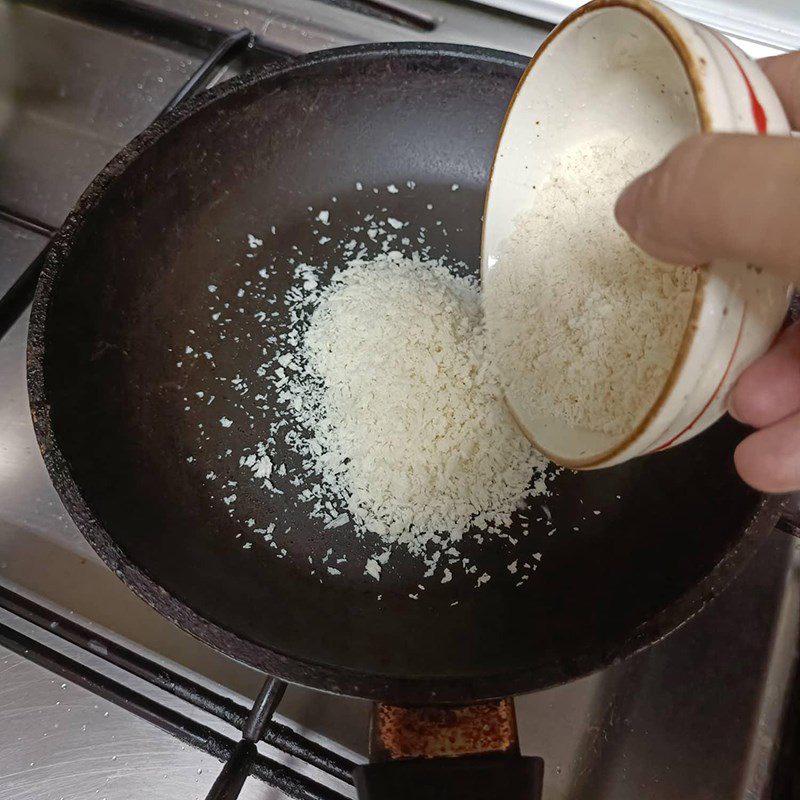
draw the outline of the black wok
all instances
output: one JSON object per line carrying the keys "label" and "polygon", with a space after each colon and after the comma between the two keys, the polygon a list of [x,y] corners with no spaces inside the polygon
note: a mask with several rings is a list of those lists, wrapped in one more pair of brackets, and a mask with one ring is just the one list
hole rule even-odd
{"label": "black wok", "polygon": [[[234,287],[241,270],[261,266],[256,258],[243,265],[247,236],[277,226],[268,243],[270,257],[283,264],[298,243],[309,263],[323,254],[307,223],[308,209],[338,204],[326,234],[336,240],[340,225],[380,207],[416,226],[426,225],[433,248],[478,268],[482,204],[496,136],[525,60],[516,56],[464,47],[399,44],[361,47],[316,54],[220,85],[152,127],[115,158],[85,193],[51,248],[35,299],[29,338],[29,390],[38,440],[54,484],[79,527],[104,560],[135,592],[176,624],[227,654],[284,679],[327,690],[397,703],[461,703],[538,689],[577,677],[645,647],[687,620],[721,589],[773,525],[779,511],[736,478],[730,456],[741,430],[728,420],[674,450],[604,471],[560,474],[547,501],[552,525],[536,503],[529,512],[532,533],[513,548],[507,540],[465,544],[463,551],[494,578],[476,591],[474,576],[457,575],[449,585],[431,584],[412,601],[421,573],[418,562],[398,556],[377,584],[362,568],[375,543],[356,540],[348,526],[333,531],[244,480],[235,462],[218,460],[219,451],[259,441],[259,430],[216,425],[228,402],[248,402],[233,394],[187,415],[184,401],[210,376],[211,362],[199,358],[189,370],[175,367],[190,328],[212,341],[207,286]],[[238,517],[277,514],[292,530],[283,560],[256,535],[247,550],[235,535],[251,536],[201,480],[210,469],[227,471],[238,484]],[[214,362],[252,376],[264,338],[245,296],[239,341],[214,342]],[[318,563],[332,541],[349,555],[341,577],[310,575],[308,556]],[[519,588],[506,565],[541,551],[542,561],[533,578]],[[402,186],[411,178],[417,188],[396,194],[360,192],[354,186]],[[290,285],[289,268],[273,279],[276,292]],[[198,450],[197,423],[203,423],[210,439]],[[430,202],[449,235],[431,222]]]}

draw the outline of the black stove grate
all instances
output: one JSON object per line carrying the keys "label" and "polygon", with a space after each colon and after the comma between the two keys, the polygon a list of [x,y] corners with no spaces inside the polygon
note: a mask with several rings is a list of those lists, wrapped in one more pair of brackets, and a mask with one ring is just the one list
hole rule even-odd
{"label": "black stove grate", "polygon": [[[0,606],[11,613],[135,676],[244,732],[251,714],[251,710],[184,677],[4,587],[0,587]],[[0,645],[18,654],[128,711],[188,744],[226,762],[235,754],[238,743],[201,723],[140,693],[43,643],[0,622]],[[351,772],[355,765],[346,758],[299,734],[286,725],[271,720],[260,738],[277,749],[347,784],[352,785]],[[344,795],[266,756],[256,753],[247,764],[247,773],[299,800],[344,800]]]}
{"label": "black stove grate", "polygon": [[[73,621],[0,585],[0,607],[21,618],[93,654],[162,690],[227,723],[240,730],[244,729],[250,710],[228,698],[216,693],[177,673],[107,638],[89,630]],[[352,762],[301,736],[287,726],[273,722],[263,735],[263,741],[290,755],[298,758],[340,780],[351,783]]]}
{"label": "black stove grate", "polygon": [[[227,764],[211,791],[227,797],[225,783],[235,761],[239,777],[252,775],[296,800],[345,800],[343,795],[295,770],[257,752],[251,743],[244,762],[240,758],[246,738],[238,742],[167,706],[6,625],[0,623],[0,645],[102,697],[194,747],[216,757]],[[0,606],[12,614],[88,652],[248,734],[252,732],[255,712],[90,630],[6,588],[0,586]],[[273,701],[261,711],[261,723],[266,720],[260,740],[340,781],[352,785],[353,763],[271,718],[285,686],[270,678],[262,692]],[[229,66],[253,47],[254,37],[248,29],[225,36],[205,28],[203,42],[210,50],[206,58],[160,113],[158,119],[218,79]],[[0,299],[0,336],[4,335],[31,302],[47,251],[47,245]],[[0,220],[49,240],[58,230],[51,225],[0,205]],[[130,3],[115,5],[114,20],[98,20],[106,24],[142,25],[137,5]],[[79,11],[108,15],[108,5],[82,1]],[[281,54],[259,51],[257,61],[272,60]],[[58,3],[41,2],[45,6],[62,6]],[[129,12],[119,20],[120,9]]]}
{"label": "black stove grate", "polygon": [[[284,56],[256,46],[256,41],[251,31],[244,29],[226,36],[203,27],[203,42],[208,44],[210,51],[198,68],[158,115],[157,120],[171,111],[181,102],[198,94],[213,82],[234,62],[254,46],[258,51],[257,63],[263,63]],[[4,335],[24,311],[32,300],[36,284],[46,256],[47,244],[38,257],[28,266],[11,287],[0,299],[0,338]],[[134,24],[150,28],[154,26],[163,34],[165,20],[160,17],[153,17],[153,13],[141,11],[135,3],[114,4],[113,9],[107,5],[84,1],[75,5],[85,13],[103,14],[101,22],[110,25],[112,20],[120,25],[120,20],[128,27]],[[48,240],[57,232],[57,228],[41,220],[22,214],[16,210],[0,205],[0,219],[21,229],[41,236]],[[67,11],[63,3],[42,1],[37,4],[47,8],[55,7],[60,11]]]}

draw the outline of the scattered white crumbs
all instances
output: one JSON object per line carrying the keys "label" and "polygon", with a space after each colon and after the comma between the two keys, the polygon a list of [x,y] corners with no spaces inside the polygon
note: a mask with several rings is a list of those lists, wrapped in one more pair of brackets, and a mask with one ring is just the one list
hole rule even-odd
{"label": "scattered white crumbs", "polygon": [[259,458],[257,458],[252,466],[253,474],[255,478],[269,479],[272,472],[272,463],[270,459],[267,455],[264,455]]}
{"label": "scattered white crumbs", "polygon": [[[386,583],[390,560],[412,554],[420,565],[416,579],[404,591],[417,600],[429,585],[454,593],[469,585],[479,589],[492,579],[521,584],[536,570],[537,553],[521,568],[518,543],[535,530],[530,498],[549,495],[548,481],[558,470],[528,446],[508,414],[487,345],[477,278],[465,277],[466,265],[431,258],[424,227],[389,216],[386,207],[363,214],[341,239],[323,235],[320,226],[330,224],[331,211],[309,208],[310,241],[334,245],[327,252],[339,253],[340,262],[306,263],[299,245],[292,246],[287,268],[271,253],[255,253],[264,241],[253,233],[246,236],[253,262],[243,262],[235,284],[220,287],[210,283],[206,317],[212,319],[216,340],[243,344],[252,334],[237,321],[249,317],[256,350],[250,371],[239,374],[224,371],[232,362],[228,343],[206,352],[194,337],[184,351],[187,365],[208,358],[213,384],[183,387],[184,402],[196,395],[200,410],[215,401],[222,429],[237,427],[236,448],[208,453],[216,469],[202,471],[214,497],[238,523],[243,549],[260,546],[277,558],[297,558],[283,506],[299,519],[306,514],[331,542],[311,557],[299,556],[316,581],[360,568],[369,579]],[[494,575],[481,569],[480,557],[461,553],[465,541],[508,554]],[[259,508],[242,498],[230,468],[237,464],[244,478],[273,497]],[[349,564],[341,549],[352,537],[364,541],[372,554]],[[413,180],[386,185],[389,195],[417,187]],[[214,440],[199,422],[198,442],[202,451]],[[286,290],[280,272],[288,269],[292,277]],[[250,429],[250,442],[238,440]]]}

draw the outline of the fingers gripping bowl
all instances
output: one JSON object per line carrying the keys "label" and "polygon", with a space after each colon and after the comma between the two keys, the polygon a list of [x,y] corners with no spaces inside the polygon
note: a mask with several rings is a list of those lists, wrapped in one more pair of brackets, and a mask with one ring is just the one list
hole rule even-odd
{"label": "fingers gripping bowl", "polygon": [[[756,64],[723,37],[648,0],[597,0],[576,11],[555,29],[531,62],[510,105],[495,156],[486,204],[482,248],[482,274],[489,324],[509,315],[509,299],[525,313],[523,283],[535,293],[559,276],[569,283],[563,301],[550,304],[551,314],[598,314],[598,293],[586,293],[579,267],[588,258],[620,258],[622,251],[610,253],[609,243],[639,260],[649,281],[655,275],[612,223],[613,200],[625,183],[666,156],[673,146],[699,131],[788,135],[789,125],[776,95]],[[680,444],[708,427],[724,413],[726,395],[743,369],[768,348],[786,316],[791,287],[753,265],[719,259],[683,272],[682,285],[668,292],[672,306],[661,306],[665,318],[646,321],[641,329],[629,321],[629,343],[613,351],[606,340],[608,325],[582,355],[583,364],[565,363],[565,371],[591,376],[578,405],[601,401],[613,410],[631,406],[623,425],[594,426],[575,422],[532,402],[537,387],[518,376],[539,377],[529,364],[508,363],[508,404],[528,438],[554,461],[578,469],[605,467]],[[642,336],[669,325],[669,337],[660,332],[657,341],[670,339],[659,369],[648,371],[648,385],[642,389],[641,368],[609,371],[614,380],[599,385],[602,358],[629,358],[652,349]],[[530,255],[512,276],[509,241],[517,237],[523,215]],[[582,175],[575,153],[590,153],[591,171]],[[596,208],[604,228],[587,226],[587,208]],[[552,259],[551,253],[580,257],[567,272],[568,259]],[[664,282],[676,271],[661,265]],[[630,308],[642,309],[642,301],[635,296]],[[544,339],[539,350],[558,346]],[[573,239],[585,237],[577,250]]]}

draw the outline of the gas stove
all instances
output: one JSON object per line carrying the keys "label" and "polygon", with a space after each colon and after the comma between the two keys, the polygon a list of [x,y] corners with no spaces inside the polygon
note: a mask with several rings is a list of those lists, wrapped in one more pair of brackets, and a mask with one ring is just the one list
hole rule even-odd
{"label": "gas stove", "polygon": [[[223,656],[176,629],[131,594],[97,558],[64,511],[41,461],[29,416],[25,380],[26,315],[40,252],[90,179],[122,147],[176,100],[245,69],[316,49],[371,41],[424,40],[478,44],[528,54],[537,48],[549,25],[468,4],[428,0],[253,0],[247,3],[207,0],[70,1],[0,2],[0,342],[0,800],[106,797],[110,800],[204,797],[239,736],[266,676]],[[545,797],[549,800],[706,798],[740,800],[770,797],[776,754],[793,680],[800,624],[800,542],[777,528],[743,573],[714,603],[666,640],[624,662],[564,686],[516,699],[521,750],[545,758]],[[369,703],[290,686],[266,732],[242,798],[353,798],[350,768],[366,760]]]}

